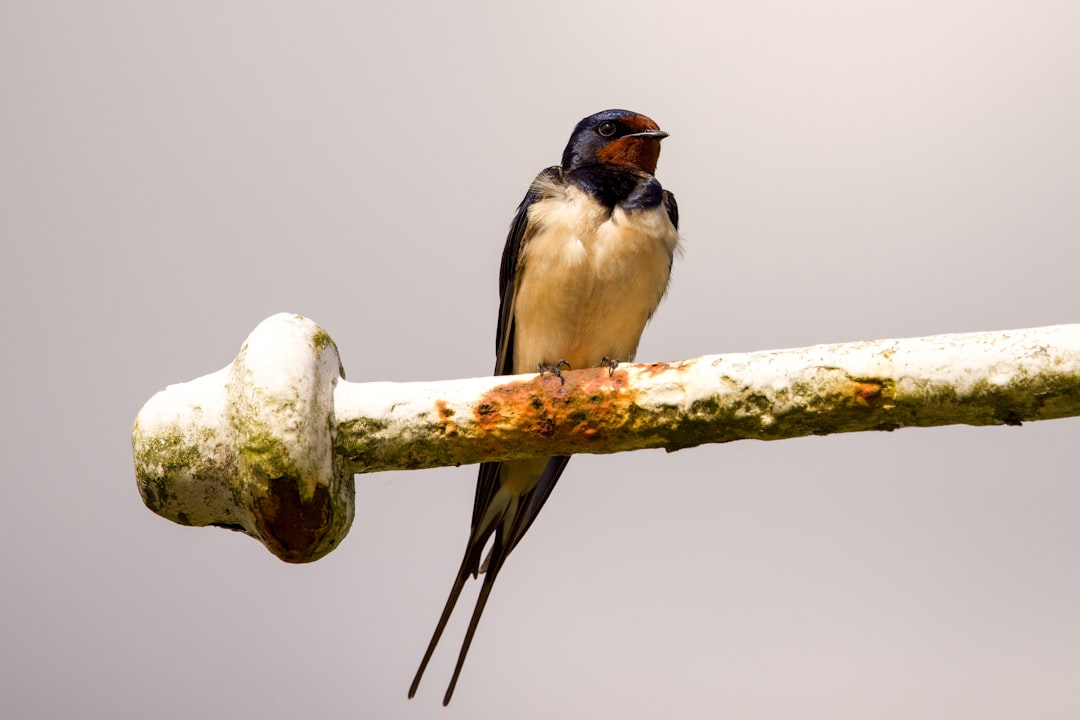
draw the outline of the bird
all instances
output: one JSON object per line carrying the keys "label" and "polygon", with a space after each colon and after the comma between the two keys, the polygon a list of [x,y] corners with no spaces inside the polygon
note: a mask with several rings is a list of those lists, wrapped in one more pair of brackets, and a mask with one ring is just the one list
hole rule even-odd
{"label": "bird", "polygon": [[[636,112],[614,109],[591,114],[575,126],[558,165],[539,172],[513,217],[502,255],[499,280],[500,303],[497,326],[495,376],[533,372],[561,374],[562,369],[607,366],[612,373],[620,361],[632,361],[644,328],[667,291],[673,259],[679,246],[678,208],[673,194],[662,188],[655,176],[661,140],[668,136],[653,120]],[[569,455],[481,463],[466,550],[441,616],[409,690],[412,699],[468,578],[485,575],[442,705],[450,702],[479,622],[498,573],[537,516],[568,463]]]}

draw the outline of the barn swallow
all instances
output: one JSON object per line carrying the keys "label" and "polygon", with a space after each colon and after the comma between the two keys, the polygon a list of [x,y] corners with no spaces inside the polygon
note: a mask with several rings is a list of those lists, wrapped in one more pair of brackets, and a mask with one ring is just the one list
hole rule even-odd
{"label": "barn swallow", "polygon": [[[536,177],[514,216],[503,252],[499,283],[500,306],[496,336],[496,375],[551,371],[558,374],[562,367],[583,368],[632,360],[644,328],[665,293],[678,241],[676,200],[654,177],[662,139],[668,136],[649,117],[623,110],[606,110],[579,121],[563,153],[561,165],[547,168]],[[413,697],[468,577],[485,575],[443,703],[450,701],[484,607],[503,563],[533,522],[565,468],[568,456],[481,463],[468,542],[448,600],[408,693]],[[491,548],[481,564],[485,547]]]}

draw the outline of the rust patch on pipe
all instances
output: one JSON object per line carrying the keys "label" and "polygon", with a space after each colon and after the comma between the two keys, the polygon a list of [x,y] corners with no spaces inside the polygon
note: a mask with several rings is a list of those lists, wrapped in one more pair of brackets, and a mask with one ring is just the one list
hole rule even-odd
{"label": "rust patch on pipe", "polygon": [[687,363],[677,362],[655,362],[643,366],[639,366],[638,373],[645,377],[651,377],[665,373],[672,370],[679,371],[684,370]]}
{"label": "rust patch on pipe", "polygon": [[435,401],[435,406],[438,417],[438,425],[443,435],[450,437],[456,437],[460,433],[458,426],[452,419],[455,412],[444,399],[439,399]]}
{"label": "rust patch on pipe", "polygon": [[330,525],[333,508],[327,488],[316,484],[314,495],[308,503],[300,498],[298,479],[285,476],[269,480],[268,495],[255,500],[253,514],[259,534],[268,548],[282,560],[292,563],[311,562],[326,553],[318,551]]}
{"label": "rust patch on pipe", "polygon": [[860,378],[853,383],[853,391],[851,395],[858,405],[874,409],[893,407],[895,396],[895,388],[892,382],[884,379],[866,378]]}
{"label": "rust patch on pipe", "polygon": [[474,418],[479,435],[506,440],[518,436],[565,440],[576,439],[582,449],[605,439],[611,431],[623,425],[636,395],[629,387],[627,371],[617,369],[612,373],[605,367],[563,373],[562,379],[550,374],[539,375],[529,380],[504,383],[489,390],[475,406]]}

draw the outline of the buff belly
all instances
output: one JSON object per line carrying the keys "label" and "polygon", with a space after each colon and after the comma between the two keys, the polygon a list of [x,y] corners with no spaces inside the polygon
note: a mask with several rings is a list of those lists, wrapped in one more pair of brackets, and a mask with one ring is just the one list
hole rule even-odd
{"label": "buff belly", "polygon": [[585,193],[570,185],[531,206],[530,219],[539,229],[523,249],[514,304],[514,372],[535,372],[538,364],[553,365],[563,359],[576,369],[599,365],[604,357],[624,361],[632,359],[645,326],[667,289],[672,256],[679,238],[663,207],[629,211],[617,208],[610,212]]}

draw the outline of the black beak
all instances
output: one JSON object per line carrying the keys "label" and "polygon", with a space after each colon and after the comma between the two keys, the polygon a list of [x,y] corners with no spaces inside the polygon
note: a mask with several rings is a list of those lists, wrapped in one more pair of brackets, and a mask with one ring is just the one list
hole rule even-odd
{"label": "black beak", "polygon": [[635,133],[626,136],[629,137],[636,137],[651,138],[659,141],[669,136],[669,133],[661,130],[649,130]]}

